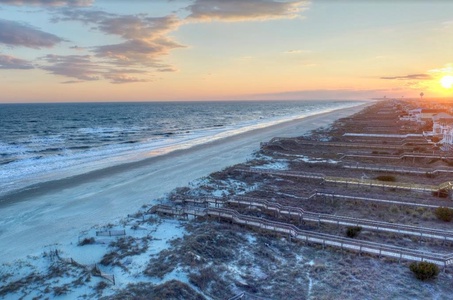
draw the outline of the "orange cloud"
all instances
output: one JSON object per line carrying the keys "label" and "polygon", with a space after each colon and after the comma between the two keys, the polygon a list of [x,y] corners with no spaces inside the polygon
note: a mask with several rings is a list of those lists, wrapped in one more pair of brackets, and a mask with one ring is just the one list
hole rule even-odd
{"label": "orange cloud", "polygon": [[384,77],[380,77],[380,79],[393,80],[429,80],[433,78],[430,75],[426,74],[409,74],[411,75],[397,76],[392,76]]}

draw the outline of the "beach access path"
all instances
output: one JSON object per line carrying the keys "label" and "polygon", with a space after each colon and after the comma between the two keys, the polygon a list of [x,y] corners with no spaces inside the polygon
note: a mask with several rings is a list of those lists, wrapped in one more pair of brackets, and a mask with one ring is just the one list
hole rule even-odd
{"label": "beach access path", "polygon": [[0,201],[0,263],[6,263],[32,255],[40,255],[48,246],[62,244],[77,243],[77,239],[81,231],[89,229],[97,225],[103,225],[116,222],[130,214],[135,213],[143,204],[158,204],[151,202],[179,186],[185,186],[191,181],[232,165],[246,161],[260,146],[260,142],[265,142],[276,136],[281,137],[291,137],[300,136],[314,129],[332,124],[337,119],[349,116],[372,104],[371,102],[351,108],[343,109],[304,118],[244,133],[202,145],[133,163],[126,164],[65,179],[45,183],[23,192],[8,196]]}

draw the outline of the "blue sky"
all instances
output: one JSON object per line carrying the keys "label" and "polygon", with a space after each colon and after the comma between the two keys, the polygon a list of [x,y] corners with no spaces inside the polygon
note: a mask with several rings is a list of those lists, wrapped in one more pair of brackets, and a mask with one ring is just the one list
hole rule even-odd
{"label": "blue sky", "polygon": [[0,0],[0,102],[103,101],[281,99],[357,99],[387,96],[400,97],[415,97],[423,90],[428,97],[452,97],[452,90],[439,84],[443,77],[452,75],[453,50],[453,3],[446,1],[348,1],[250,0],[131,1],[115,0]]}

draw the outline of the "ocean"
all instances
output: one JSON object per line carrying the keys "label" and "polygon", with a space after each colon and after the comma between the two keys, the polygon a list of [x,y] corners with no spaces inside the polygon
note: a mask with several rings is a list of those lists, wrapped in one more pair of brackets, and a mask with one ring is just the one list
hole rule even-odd
{"label": "ocean", "polygon": [[56,180],[126,163],[139,161],[148,158],[191,147],[244,132],[277,124],[282,122],[343,108],[355,106],[364,102],[335,100],[337,101],[273,101],[259,102],[255,101],[233,102],[164,102],[128,103],[81,103],[25,104],[0,104],[0,197],[42,182]]}

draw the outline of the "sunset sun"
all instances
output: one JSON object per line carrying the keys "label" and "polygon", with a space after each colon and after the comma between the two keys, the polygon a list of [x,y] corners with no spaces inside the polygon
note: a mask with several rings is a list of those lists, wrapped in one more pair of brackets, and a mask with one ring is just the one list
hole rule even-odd
{"label": "sunset sun", "polygon": [[449,89],[453,86],[453,76],[448,75],[443,77],[442,76],[440,83],[441,81],[441,84],[444,88]]}

